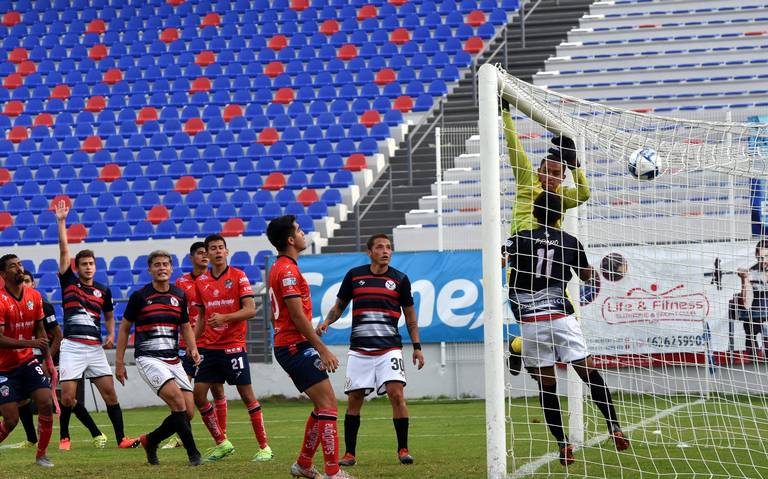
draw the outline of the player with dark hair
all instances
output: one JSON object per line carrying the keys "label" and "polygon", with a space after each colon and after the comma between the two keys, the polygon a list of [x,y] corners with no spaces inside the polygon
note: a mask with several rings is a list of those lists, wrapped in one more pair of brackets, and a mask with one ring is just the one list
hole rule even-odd
{"label": "player with dark hair", "polygon": [[40,363],[34,354],[33,348],[38,349],[44,357],[48,355],[48,339],[43,325],[44,315],[41,295],[35,290],[24,286],[24,271],[22,263],[16,255],[6,254],[0,258],[0,275],[6,284],[0,295],[0,413],[3,417],[0,427],[0,442],[4,441],[17,425],[19,419],[18,402],[31,398],[38,410],[38,423],[39,441],[37,441],[36,464],[43,467],[54,467],[46,455],[47,449],[53,430],[53,412],[50,382],[44,371],[44,363]]}
{"label": "player with dark hair", "polygon": [[259,444],[259,448],[252,461],[270,461],[274,456],[268,444],[261,405],[253,391],[245,340],[248,320],[255,315],[254,294],[248,278],[244,272],[227,264],[228,251],[225,239],[219,234],[207,236],[204,243],[211,266],[210,270],[196,278],[191,294],[193,305],[199,309],[199,315],[195,327],[195,333],[202,358],[197,370],[194,387],[194,398],[204,423],[217,444],[206,454],[209,461],[220,460],[234,452],[234,447],[220,426],[213,406],[209,402],[207,396],[212,384],[228,383],[235,386],[248,411],[253,430]]}
{"label": "player with dark hair", "polygon": [[124,357],[131,329],[135,325],[134,356],[139,374],[155,393],[169,406],[171,413],[155,431],[140,436],[140,441],[146,453],[147,461],[150,465],[159,465],[157,454],[158,444],[174,433],[178,434],[187,452],[190,465],[196,466],[202,464],[201,456],[195,445],[190,423],[194,413],[194,404],[191,384],[178,357],[180,333],[185,338],[190,358],[197,364],[200,360],[191,326],[189,321],[186,295],[181,289],[170,284],[172,269],[170,254],[160,249],[149,254],[147,261],[152,281],[131,295],[120,326],[116,354],[116,378],[124,385],[127,378]]}
{"label": "player with dark hair", "polygon": [[291,378],[298,391],[307,394],[314,406],[305,426],[305,432],[298,458],[291,468],[291,473],[294,477],[317,478],[321,475],[312,464],[314,455],[322,442],[325,479],[341,479],[353,477],[339,468],[338,457],[339,447],[337,425],[338,404],[328,374],[338,369],[339,361],[318,336],[312,326],[312,304],[309,285],[299,271],[297,262],[299,255],[307,246],[305,236],[293,215],[285,215],[272,220],[267,227],[267,235],[270,242],[277,250],[278,256],[269,273],[267,286],[269,290],[274,332],[274,354],[278,362]]}
{"label": "player with dark hair", "polygon": [[413,464],[413,458],[408,451],[408,438],[409,418],[404,392],[406,381],[402,350],[402,339],[398,329],[399,317],[404,314],[409,335],[413,344],[412,361],[420,370],[424,364],[410,280],[406,274],[390,266],[393,251],[391,242],[387,234],[375,234],[367,240],[367,253],[372,263],[350,269],[341,283],[336,302],[327,315],[325,321],[316,326],[318,335],[322,335],[332,323],[338,320],[351,301],[353,314],[345,391],[349,400],[344,422],[346,451],[340,463],[343,467],[356,464],[356,444],[360,421],[360,413],[366,396],[374,391],[379,395],[387,394],[393,410],[393,421],[397,439],[398,460],[403,464]]}
{"label": "player with dark hair", "polygon": [[748,269],[740,267],[737,272],[741,282],[741,290],[739,296],[740,305],[744,310],[744,328],[746,337],[745,345],[748,358],[754,361],[758,359],[759,344],[756,336],[761,333],[765,349],[763,349],[763,359],[768,352],[768,342],[763,331],[764,324],[768,319],[768,239],[762,239],[757,242],[754,253],[757,262]]}
{"label": "player with dark hair", "polygon": [[509,238],[504,248],[511,271],[509,286],[509,299],[514,314],[520,324],[522,339],[522,358],[526,367],[539,385],[539,397],[549,430],[558,442],[561,464],[568,465],[574,463],[573,448],[564,434],[554,366],[556,362],[570,363],[580,377],[590,388],[592,400],[604,416],[617,450],[626,450],[629,446],[629,441],[622,432],[610,392],[598,370],[594,368],[579,324],[574,315],[576,311],[565,293],[574,271],[582,281],[589,281],[595,273],[588,261],[583,247],[577,239],[557,228],[563,213],[560,195],[545,191],[535,199],[533,213],[540,226],[535,229],[522,231]]}
{"label": "player with dark hair", "polygon": [[[77,275],[73,272],[67,238],[66,219],[70,208],[61,200],[56,207],[60,256],[59,261],[59,276],[64,314],[64,336],[60,350],[61,411],[60,422],[61,429],[68,432],[69,422],[76,400],[77,387],[84,374],[98,389],[107,407],[107,412],[114,429],[118,448],[133,448],[138,446],[139,441],[125,436],[122,411],[118,401],[111,369],[104,350],[114,347],[114,336],[115,324],[111,291],[107,286],[94,281],[96,267],[95,256],[92,250],[82,250],[75,255],[75,267]],[[106,446],[107,437],[102,434],[94,438],[94,446],[101,448]],[[60,449],[70,450],[71,442],[68,435],[60,440]],[[102,312],[106,323],[107,336],[102,344],[101,321]]]}

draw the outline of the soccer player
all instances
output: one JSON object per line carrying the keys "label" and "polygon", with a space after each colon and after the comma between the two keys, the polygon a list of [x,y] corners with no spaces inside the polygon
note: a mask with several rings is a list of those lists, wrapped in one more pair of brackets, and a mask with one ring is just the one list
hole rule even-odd
{"label": "soccer player", "polygon": [[424,363],[410,281],[407,275],[389,265],[393,252],[390,238],[385,234],[375,234],[367,240],[367,253],[371,261],[370,265],[357,266],[346,273],[338,293],[336,302],[327,315],[326,319],[317,326],[317,335],[322,335],[328,327],[340,318],[351,300],[353,315],[345,388],[349,400],[344,423],[346,452],[339,462],[343,466],[353,466],[356,462],[356,444],[360,421],[360,412],[366,396],[375,390],[378,395],[387,394],[393,409],[393,421],[398,444],[397,448],[399,461],[403,464],[413,464],[413,459],[408,450],[408,436],[409,418],[404,393],[406,381],[402,350],[402,340],[397,326],[402,311],[413,346],[412,361],[420,370]]}
{"label": "soccer player", "polygon": [[309,286],[299,270],[297,264],[299,253],[307,247],[304,233],[291,214],[273,219],[268,226],[266,235],[279,254],[269,273],[268,282],[274,332],[274,355],[281,366],[291,378],[298,391],[307,395],[315,406],[306,423],[305,432],[298,458],[291,468],[291,474],[295,477],[315,478],[321,476],[312,463],[317,447],[322,443],[325,479],[352,478],[349,474],[340,469],[338,462],[337,401],[327,371],[333,372],[339,367],[339,361],[322,341],[312,326],[312,305]]}
{"label": "soccer player", "polygon": [[563,428],[554,367],[556,362],[571,363],[578,375],[590,388],[592,400],[604,416],[617,450],[626,450],[629,446],[629,441],[622,432],[609,390],[599,372],[594,368],[579,324],[574,316],[575,310],[565,292],[574,271],[582,281],[589,281],[595,272],[588,262],[583,246],[576,238],[557,228],[562,215],[562,201],[559,195],[545,191],[535,199],[533,213],[539,225],[536,229],[518,232],[506,242],[505,251],[511,270],[509,286],[509,299],[514,314],[520,324],[522,339],[522,356],[524,364],[539,386],[539,397],[548,427],[558,444],[561,464],[568,465],[574,463],[573,448],[569,443]]}
{"label": "soccer player", "polygon": [[740,267],[737,272],[741,282],[741,290],[739,296],[740,306],[746,310],[744,327],[746,334],[746,347],[748,358],[754,361],[758,359],[759,344],[757,340],[757,335],[762,334],[763,343],[766,347],[763,352],[763,359],[768,352],[768,342],[763,331],[763,325],[768,319],[768,240],[762,239],[756,244],[755,251],[756,263],[748,269]]}
{"label": "soccer player", "polygon": [[217,234],[206,237],[204,244],[212,267],[210,271],[202,274],[195,281],[195,287],[192,291],[193,305],[199,309],[195,330],[202,359],[197,369],[194,388],[194,398],[203,420],[216,444],[207,455],[208,460],[217,461],[233,453],[234,447],[220,427],[214,408],[208,401],[207,396],[212,384],[228,384],[235,385],[242,400],[246,406],[259,447],[252,461],[270,461],[274,456],[268,443],[261,406],[251,386],[251,379],[245,341],[247,328],[247,320],[255,316],[255,303],[250,282],[244,272],[227,265],[228,250],[225,239]]}
{"label": "soccer player", "polygon": [[[77,253],[74,261],[77,274],[73,273],[67,238],[66,220],[70,209],[63,200],[56,205],[60,259],[59,263],[59,278],[62,289],[62,299],[64,314],[64,337],[60,347],[61,415],[60,420],[62,430],[68,431],[69,419],[76,404],[77,387],[84,374],[97,388],[107,407],[107,412],[113,427],[118,448],[133,448],[138,446],[139,441],[125,436],[122,413],[115,390],[111,367],[108,363],[104,348],[113,348],[115,324],[111,291],[107,286],[94,281],[96,265],[93,250],[83,250]],[[101,448],[106,446],[106,436],[102,434],[94,438],[94,446]],[[101,334],[101,318],[102,312],[106,323],[107,337],[103,344]],[[69,450],[71,446],[68,436],[60,442],[60,449]]]}
{"label": "soccer player", "polygon": [[43,365],[34,357],[33,347],[38,349],[46,356],[48,352],[48,341],[43,324],[44,316],[41,296],[36,290],[24,287],[24,269],[18,257],[12,254],[6,254],[0,258],[0,275],[6,284],[0,295],[0,413],[3,417],[0,427],[0,442],[6,439],[16,426],[19,419],[18,402],[30,398],[34,401],[38,411],[38,423],[39,441],[37,441],[36,464],[43,467],[54,467],[46,454],[53,428],[53,410],[49,378],[44,374]]}
{"label": "soccer player", "polygon": [[189,323],[186,294],[179,288],[170,284],[172,268],[170,254],[160,249],[149,254],[147,262],[152,281],[131,295],[120,326],[116,354],[116,378],[124,385],[127,378],[124,356],[132,326],[135,326],[134,356],[139,373],[150,388],[169,406],[171,413],[155,431],[140,436],[140,441],[146,453],[147,461],[150,465],[159,465],[157,451],[159,443],[175,433],[180,437],[187,452],[190,465],[196,466],[202,464],[201,456],[195,445],[190,423],[194,413],[192,387],[179,358],[179,331],[185,339],[190,358],[198,365],[200,359],[192,329]]}
{"label": "soccer player", "polygon": [[[204,242],[198,241],[191,244],[189,256],[193,267],[192,271],[183,275],[176,280],[175,285],[183,290],[187,295],[190,327],[194,330],[198,314],[197,308],[193,306],[189,300],[191,291],[194,287],[196,278],[207,272],[209,262]],[[215,412],[219,426],[224,434],[226,434],[227,400],[224,390],[223,384],[211,384],[211,390],[214,400]],[[186,353],[186,345],[183,337],[180,337],[179,346],[179,356],[185,371],[191,382],[195,378],[196,365]],[[174,435],[162,449],[181,447],[182,443],[178,437]]]}

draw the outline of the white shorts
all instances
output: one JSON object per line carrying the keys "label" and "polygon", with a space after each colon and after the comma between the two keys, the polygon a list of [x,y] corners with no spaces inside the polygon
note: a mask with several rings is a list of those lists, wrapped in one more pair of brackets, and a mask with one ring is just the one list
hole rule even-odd
{"label": "white shorts", "polygon": [[361,389],[367,395],[375,390],[379,396],[386,394],[386,383],[394,381],[406,384],[406,379],[402,350],[396,349],[377,356],[367,355],[354,351],[349,351],[344,393],[347,393]]}
{"label": "white shorts", "polygon": [[60,382],[75,380],[80,380],[85,373],[85,378],[90,379],[107,376],[112,376],[112,369],[107,360],[105,352],[101,345],[91,345],[65,339],[63,339],[60,348],[59,368]]}
{"label": "white shorts", "polygon": [[170,364],[158,358],[144,356],[140,356],[135,358],[138,371],[143,380],[148,384],[155,394],[159,394],[160,389],[170,380],[174,380],[181,390],[192,392],[192,387],[181,362],[174,364]]}
{"label": "white shorts", "polygon": [[522,352],[523,364],[528,368],[537,368],[554,366],[556,362],[568,363],[585,359],[589,355],[581,328],[574,316],[567,316],[559,319],[520,323],[521,333],[523,339]]}

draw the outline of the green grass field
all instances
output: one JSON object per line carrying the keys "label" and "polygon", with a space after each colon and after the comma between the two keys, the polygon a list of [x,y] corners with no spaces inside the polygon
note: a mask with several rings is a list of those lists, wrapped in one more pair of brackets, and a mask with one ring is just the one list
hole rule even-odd
{"label": "green grass field", "polygon": [[[514,433],[513,452],[509,457],[509,472],[524,477],[594,477],[598,478],[717,477],[768,478],[768,452],[761,438],[768,433],[768,414],[763,397],[714,397],[702,402],[696,397],[617,397],[617,408],[632,441],[631,451],[616,453],[611,441],[597,441],[605,431],[604,423],[590,403],[585,406],[587,446],[576,452],[577,462],[566,471],[556,460],[542,461],[540,467],[524,476],[519,469],[557,450],[543,423],[543,416],[535,399],[510,401],[509,412]],[[306,417],[310,409],[308,402],[263,401],[270,442],[277,458],[269,463],[250,462],[257,446],[242,403],[230,402],[229,436],[238,451],[224,461],[195,468],[188,467],[183,449],[159,450],[161,467],[146,466],[142,449],[118,450],[111,440],[106,450],[93,450],[85,430],[74,417],[71,426],[73,449],[66,453],[58,451],[58,429],[48,455],[57,466],[52,472],[33,466],[34,450],[0,449],[0,478],[94,478],[105,479],[130,477],[191,478],[290,477],[288,471],[297,454]],[[390,407],[386,400],[375,400],[365,405],[358,446],[358,464],[349,470],[358,478],[485,478],[484,402],[480,401],[410,401],[411,419],[410,449],[417,463],[412,466],[402,466],[397,462]],[[136,436],[155,427],[168,412],[163,407],[125,411],[126,431]],[[201,452],[213,443],[197,417],[192,425]],[[113,433],[105,413],[98,413],[94,418],[105,433]],[[4,444],[23,441],[23,432],[20,426]],[[676,408],[674,413],[661,417],[669,408]],[[319,452],[315,463],[322,463]],[[343,417],[344,404],[339,409]]]}

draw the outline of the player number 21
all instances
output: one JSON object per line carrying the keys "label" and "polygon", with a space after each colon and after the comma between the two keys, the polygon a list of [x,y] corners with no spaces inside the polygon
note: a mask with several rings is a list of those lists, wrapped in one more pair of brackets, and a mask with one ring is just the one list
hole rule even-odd
{"label": "player number 21", "polygon": [[244,362],[242,357],[238,357],[236,358],[231,358],[231,363],[233,371],[234,370],[243,369],[244,367]]}
{"label": "player number 21", "polygon": [[[538,259],[537,261],[535,277],[539,279],[542,275],[542,269],[544,266],[545,274],[547,277],[551,276],[553,259],[555,253],[554,249],[539,248],[537,251],[537,255]],[[546,266],[543,264],[546,263]]]}

